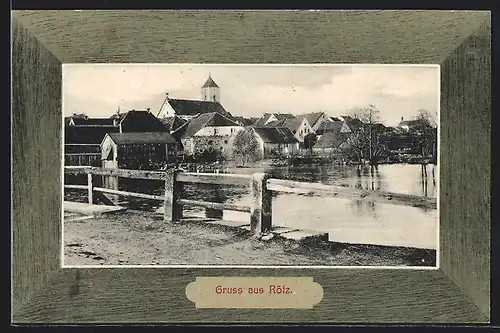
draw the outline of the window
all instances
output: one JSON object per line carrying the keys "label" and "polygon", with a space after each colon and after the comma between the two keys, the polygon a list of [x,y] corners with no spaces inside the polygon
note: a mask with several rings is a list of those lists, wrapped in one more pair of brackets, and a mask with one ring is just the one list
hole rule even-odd
{"label": "window", "polygon": [[228,144],[228,140],[224,140],[224,144]]}

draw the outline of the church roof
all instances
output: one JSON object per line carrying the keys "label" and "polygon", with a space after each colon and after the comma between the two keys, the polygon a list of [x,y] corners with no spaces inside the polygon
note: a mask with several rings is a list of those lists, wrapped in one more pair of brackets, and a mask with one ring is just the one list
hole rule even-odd
{"label": "church roof", "polygon": [[199,114],[211,113],[216,112],[221,114],[229,118],[233,119],[234,117],[227,111],[224,108],[219,102],[204,101],[192,100],[170,99],[167,101],[174,111],[177,116],[195,116]]}
{"label": "church roof", "polygon": [[207,80],[202,87],[202,88],[213,87],[217,87],[218,89],[218,86],[211,77],[210,74]]}

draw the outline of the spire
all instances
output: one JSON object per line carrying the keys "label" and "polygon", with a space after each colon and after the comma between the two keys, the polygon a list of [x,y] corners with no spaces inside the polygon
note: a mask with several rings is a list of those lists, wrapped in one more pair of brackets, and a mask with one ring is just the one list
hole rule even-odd
{"label": "spire", "polygon": [[203,86],[201,87],[203,88],[207,88],[212,87],[219,88],[219,87],[214,81],[211,76],[211,73],[209,73],[209,76],[207,80]]}

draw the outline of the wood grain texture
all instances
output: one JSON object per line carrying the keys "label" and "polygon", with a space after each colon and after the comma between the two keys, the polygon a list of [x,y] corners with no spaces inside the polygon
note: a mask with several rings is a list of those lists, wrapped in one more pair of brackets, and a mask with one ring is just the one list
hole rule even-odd
{"label": "wood grain texture", "polygon": [[65,269],[52,280],[47,285],[16,318],[18,322],[91,322],[95,323],[131,321],[135,323],[156,322],[170,322],[174,323],[191,322],[223,323],[228,322],[287,322],[291,323],[306,322],[340,323],[365,322],[461,323],[474,322],[482,318],[479,310],[467,297],[460,293],[454,283],[440,271],[374,270],[283,270],[257,269],[211,269],[209,276],[312,276],[324,289],[324,299],[311,310],[215,309],[198,309],[185,297],[185,287],[197,277],[207,275],[207,269],[98,269]]}
{"label": "wood grain texture", "polygon": [[413,11],[323,11],[319,12],[299,11],[124,11],[25,11],[17,13],[16,18],[27,28],[63,63],[114,63],[118,62],[133,63],[349,63],[440,63],[485,20],[486,12],[462,11]]}
{"label": "wood grain texture", "polygon": [[440,267],[481,309],[483,313],[490,313],[490,239],[491,219],[490,212],[491,166],[491,25],[487,21],[459,46],[452,55],[443,62],[441,80],[441,118],[440,177],[440,242],[441,246]]}
{"label": "wood grain texture", "polygon": [[12,74],[12,164],[12,200],[13,222],[12,226],[13,292],[12,308],[14,312],[24,303],[28,302],[31,294],[44,287],[53,274],[60,270],[60,256],[61,202],[62,198],[60,177],[61,153],[61,128],[62,124],[61,101],[61,63],[18,23],[13,21]]}
{"label": "wood grain texture", "polygon": [[[489,142],[490,87],[489,78],[489,12],[441,11],[245,12],[241,19],[240,12],[124,11],[76,12],[66,11],[14,12],[13,37],[13,264],[13,318],[16,323],[58,322],[241,322],[381,322],[460,323],[487,322],[489,318]],[[320,269],[309,270],[229,269],[60,269],[61,185],[61,63],[99,62],[145,62],[282,63],[442,63],[442,98],[440,170],[441,271]],[[199,310],[184,296],[184,287],[198,276],[214,275],[284,275],[311,276],[324,287],[325,297],[313,310]],[[476,61],[467,61],[464,51],[472,33],[482,37],[487,46]]]}

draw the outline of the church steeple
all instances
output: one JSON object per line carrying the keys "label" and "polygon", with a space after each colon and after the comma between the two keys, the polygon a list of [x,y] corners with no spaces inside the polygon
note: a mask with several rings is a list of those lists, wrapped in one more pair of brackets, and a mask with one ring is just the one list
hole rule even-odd
{"label": "church steeple", "polygon": [[220,89],[219,87],[212,78],[210,73],[209,72],[209,77],[201,88],[202,99],[203,101],[220,102]]}

